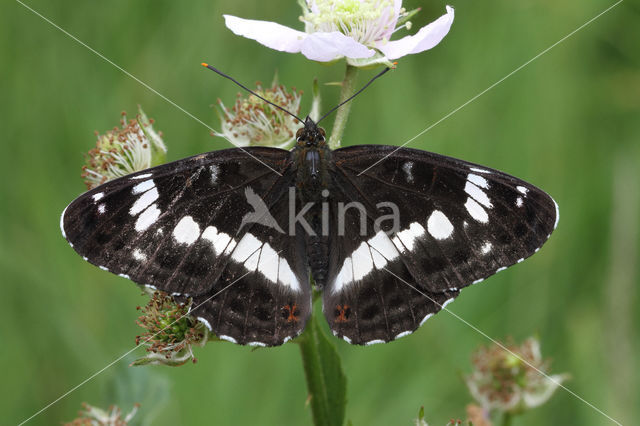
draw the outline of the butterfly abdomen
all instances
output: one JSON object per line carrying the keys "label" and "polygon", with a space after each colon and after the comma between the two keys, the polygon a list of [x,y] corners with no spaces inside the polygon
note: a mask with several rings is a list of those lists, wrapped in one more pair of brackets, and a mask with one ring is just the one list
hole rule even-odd
{"label": "butterfly abdomen", "polygon": [[315,236],[309,236],[307,240],[307,256],[309,260],[309,265],[315,285],[318,290],[322,290],[326,284],[328,274],[329,252],[329,244],[328,237],[318,234]]}

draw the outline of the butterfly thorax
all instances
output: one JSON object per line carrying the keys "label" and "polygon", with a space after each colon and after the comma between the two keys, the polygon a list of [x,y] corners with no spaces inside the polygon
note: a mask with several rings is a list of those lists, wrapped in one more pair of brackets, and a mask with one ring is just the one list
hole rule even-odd
{"label": "butterfly thorax", "polygon": [[293,160],[297,170],[296,183],[296,187],[299,199],[304,203],[311,202],[320,203],[322,200],[322,191],[329,188],[329,172],[328,168],[331,163],[331,151],[328,147],[325,138],[325,130],[319,127],[307,116],[304,127],[298,130],[296,137],[297,142],[295,147],[292,152]]}
{"label": "butterfly thorax", "polygon": [[304,127],[298,130],[296,137],[297,143],[292,152],[292,156],[296,167],[296,193],[301,206],[312,204],[305,215],[305,219],[312,229],[312,233],[304,232],[305,243],[309,265],[316,286],[320,289],[324,287],[328,273],[329,253],[329,237],[326,229],[323,229],[323,216],[322,205],[327,202],[329,196],[330,176],[330,166],[332,162],[332,153],[326,142],[324,129],[318,127],[308,116]]}

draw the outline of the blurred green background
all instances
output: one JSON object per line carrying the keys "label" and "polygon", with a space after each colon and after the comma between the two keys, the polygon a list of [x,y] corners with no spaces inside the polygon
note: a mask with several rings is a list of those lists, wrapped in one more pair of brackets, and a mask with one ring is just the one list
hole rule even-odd
{"label": "blurred green background", "polygon": [[[506,171],[547,190],[560,204],[561,220],[551,239],[536,256],[464,292],[449,309],[494,338],[540,336],[543,353],[553,360],[552,371],[570,373],[569,388],[622,423],[630,424],[640,417],[638,277],[640,210],[640,6],[627,0],[413,142],[410,146],[454,156]],[[139,103],[164,133],[170,160],[230,146],[192,119],[16,2],[6,1],[0,5],[0,113],[2,128],[0,163],[0,255],[1,423],[14,424],[22,421],[134,347],[136,306],[146,302],[134,284],[84,263],[59,234],[59,216],[64,207],[85,189],[79,175],[84,153],[94,145],[94,130],[103,131],[117,125],[122,109],[133,115]],[[230,106],[238,88],[198,65],[206,60],[243,82],[270,81],[276,69],[282,83],[310,92],[313,77],[324,83],[342,80],[344,63],[324,67],[297,55],[276,52],[234,35],[223,26],[222,13],[276,21],[300,28],[295,0],[245,1],[109,1],[105,2],[28,0],[27,4],[213,127],[219,126],[211,105],[220,97]],[[344,144],[380,143],[400,145],[614,3],[603,1],[487,1],[451,0],[457,15],[450,34],[434,50],[402,59],[398,68],[373,85],[354,102]],[[196,351],[199,362],[181,367],[127,368],[142,348],[112,366],[29,422],[37,426],[73,420],[83,401],[102,407],[117,403],[126,411],[135,401],[143,404],[134,424],[310,424],[310,416],[299,350],[295,344],[260,351],[221,342]],[[422,404],[430,424],[440,425],[452,418],[464,418],[464,407],[471,399],[460,376],[470,371],[469,353],[489,341],[454,317],[442,312],[411,336],[394,343],[363,348],[335,340],[349,380],[347,416],[356,425],[410,425]],[[607,419],[562,389],[547,404],[516,419],[517,424],[610,425]],[[424,8],[413,21],[416,29],[444,13],[444,1],[410,0],[404,6]],[[322,87],[325,110],[337,101],[338,88]],[[305,97],[302,114],[310,108],[310,96]],[[360,73],[360,83],[374,71]]]}

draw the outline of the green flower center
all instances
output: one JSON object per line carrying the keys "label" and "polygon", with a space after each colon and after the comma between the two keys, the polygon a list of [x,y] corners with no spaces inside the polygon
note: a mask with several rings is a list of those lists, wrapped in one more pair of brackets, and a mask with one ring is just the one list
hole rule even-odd
{"label": "green flower center", "polygon": [[306,25],[306,32],[329,32],[338,31],[366,45],[372,45],[377,41],[388,39],[397,19],[393,7],[395,3],[391,0],[309,0],[305,12],[300,18]]}

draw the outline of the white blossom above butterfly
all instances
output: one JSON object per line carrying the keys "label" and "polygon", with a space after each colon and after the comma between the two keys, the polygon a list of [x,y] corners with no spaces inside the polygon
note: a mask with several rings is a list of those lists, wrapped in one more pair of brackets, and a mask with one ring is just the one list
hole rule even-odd
{"label": "white blossom above butterfly", "polygon": [[303,5],[303,15],[299,18],[305,25],[305,31],[299,31],[274,22],[245,19],[230,15],[224,15],[226,26],[236,34],[256,41],[272,49],[292,53],[301,53],[309,59],[322,62],[327,62],[346,57],[350,64],[362,66],[377,62],[386,62],[433,48],[447,35],[454,19],[454,8],[446,6],[446,13],[433,22],[423,27],[414,35],[406,36],[398,40],[389,40],[396,30],[407,28],[411,25],[403,19],[408,14],[402,7],[402,0],[307,0]]}

